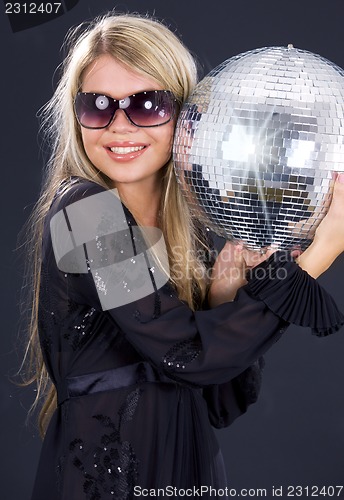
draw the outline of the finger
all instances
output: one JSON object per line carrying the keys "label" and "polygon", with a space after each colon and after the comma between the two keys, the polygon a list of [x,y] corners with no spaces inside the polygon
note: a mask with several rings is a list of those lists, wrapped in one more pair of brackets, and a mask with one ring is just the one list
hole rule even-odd
{"label": "finger", "polygon": [[258,251],[249,250],[245,249],[244,251],[243,249],[243,257],[248,268],[251,268],[259,264],[262,256],[260,252]]}
{"label": "finger", "polygon": [[295,259],[295,258],[299,257],[302,253],[302,249],[300,245],[294,245],[290,252],[291,257]]}
{"label": "finger", "polygon": [[242,243],[238,243],[234,245],[234,251],[237,253],[242,253],[244,249],[244,245]]}
{"label": "finger", "polygon": [[342,211],[344,207],[344,172],[339,172],[334,185],[334,187],[332,200],[329,211],[333,212],[339,210],[342,214]]}
{"label": "finger", "polygon": [[338,190],[338,189],[342,190],[344,185],[344,172],[339,172],[336,179],[335,185],[335,189]]}

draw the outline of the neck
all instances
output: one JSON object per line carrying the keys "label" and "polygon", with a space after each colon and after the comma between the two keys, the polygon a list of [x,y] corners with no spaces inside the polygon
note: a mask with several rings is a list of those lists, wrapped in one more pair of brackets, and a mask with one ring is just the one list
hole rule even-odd
{"label": "neck", "polygon": [[153,226],[158,227],[158,216],[160,204],[162,187],[162,176],[160,175],[152,179],[148,179],[135,183],[120,183],[115,185],[122,201],[132,214],[137,222],[145,226]]}

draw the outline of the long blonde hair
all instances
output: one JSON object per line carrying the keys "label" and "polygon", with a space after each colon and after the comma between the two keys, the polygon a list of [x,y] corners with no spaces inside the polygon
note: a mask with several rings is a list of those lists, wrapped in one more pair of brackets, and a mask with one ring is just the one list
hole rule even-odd
{"label": "long blonde hair", "polygon": [[[194,59],[178,38],[163,24],[150,18],[133,15],[108,13],[87,25],[82,24],[68,33],[65,44],[71,48],[62,64],[62,75],[53,97],[41,110],[42,128],[52,152],[46,170],[40,197],[28,223],[31,230],[28,240],[30,267],[28,278],[32,292],[30,304],[29,339],[25,356],[27,370],[25,374],[26,383],[37,382],[37,395],[33,408],[43,396],[45,400],[39,418],[40,432],[44,433],[56,404],[56,392],[44,364],[38,337],[38,312],[43,222],[57,189],[62,182],[72,176],[77,176],[94,181],[105,187],[109,187],[108,179],[93,166],[86,154],[82,142],[80,128],[76,120],[73,108],[74,97],[81,87],[84,70],[98,57],[107,53],[135,72],[154,79],[164,88],[172,91],[181,105],[197,83],[197,69]],[[162,215],[160,223],[164,235],[170,261],[171,277],[181,299],[186,301],[192,309],[196,309],[205,297],[208,284],[204,264],[198,255],[197,249],[204,244],[192,222],[188,207],[180,192],[173,170],[172,159],[164,168],[160,211]],[[175,248],[180,249],[176,258]]]}

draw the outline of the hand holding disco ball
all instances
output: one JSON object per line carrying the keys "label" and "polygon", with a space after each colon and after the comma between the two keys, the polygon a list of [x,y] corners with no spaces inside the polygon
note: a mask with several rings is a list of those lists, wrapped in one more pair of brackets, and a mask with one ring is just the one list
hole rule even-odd
{"label": "hand holding disco ball", "polygon": [[285,249],[300,247],[304,249],[310,244],[316,228],[326,213],[330,204],[334,181],[334,172],[344,171],[344,70],[320,56],[289,46],[257,49],[229,59],[210,72],[198,85],[182,109],[177,126],[174,147],[175,169],[178,180],[194,214],[217,233],[229,239],[243,242],[247,248],[255,250],[270,247]]}

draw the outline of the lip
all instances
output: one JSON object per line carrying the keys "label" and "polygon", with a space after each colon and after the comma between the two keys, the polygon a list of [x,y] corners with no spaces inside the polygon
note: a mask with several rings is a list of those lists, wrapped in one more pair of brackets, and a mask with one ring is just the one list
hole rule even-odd
{"label": "lip", "polygon": [[[142,155],[148,148],[149,144],[140,143],[136,142],[128,141],[114,141],[109,143],[104,146],[108,155],[113,159],[117,161],[124,162],[130,161]],[[115,153],[110,150],[110,148],[115,147],[142,147],[143,145],[143,149],[134,152],[126,153]]]}
{"label": "lip", "polygon": [[104,145],[105,148],[118,147],[134,147],[147,146],[147,144],[134,141],[113,141]]}

